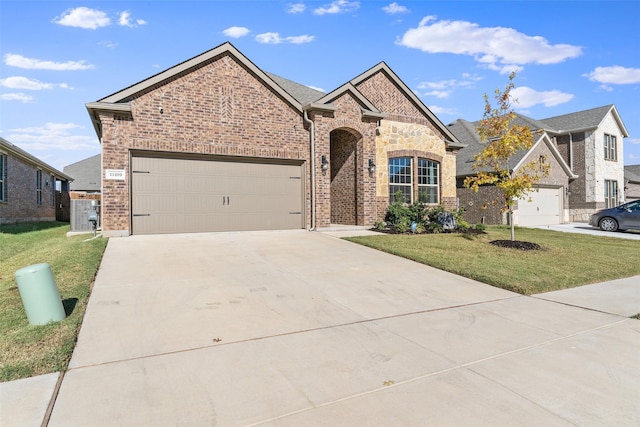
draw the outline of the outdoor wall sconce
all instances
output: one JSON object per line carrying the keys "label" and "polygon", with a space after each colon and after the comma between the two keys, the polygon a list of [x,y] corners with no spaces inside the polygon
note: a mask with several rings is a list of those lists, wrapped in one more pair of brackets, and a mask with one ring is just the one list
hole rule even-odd
{"label": "outdoor wall sconce", "polygon": [[327,171],[329,167],[329,163],[325,155],[322,155],[321,162],[321,168],[323,172],[325,172]]}
{"label": "outdoor wall sconce", "polygon": [[368,169],[370,174],[374,174],[376,169],[376,166],[373,160],[374,159],[369,159],[368,164]]}

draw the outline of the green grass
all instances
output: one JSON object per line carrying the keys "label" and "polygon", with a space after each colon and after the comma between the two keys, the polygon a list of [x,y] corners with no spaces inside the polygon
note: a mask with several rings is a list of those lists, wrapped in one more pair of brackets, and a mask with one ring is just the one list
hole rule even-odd
{"label": "green grass", "polygon": [[640,241],[524,228],[516,229],[516,240],[538,243],[543,249],[538,251],[524,251],[497,247],[488,243],[493,240],[509,240],[511,235],[508,227],[487,227],[487,234],[482,235],[448,234],[388,235],[353,237],[347,240],[400,256],[447,271],[498,287],[527,295],[551,291],[632,276],[640,274],[640,264],[637,259],[640,252]]}
{"label": "green grass", "polygon": [[[70,359],[84,314],[93,281],[108,239],[99,238],[87,241],[92,235],[66,236],[70,226],[66,223],[48,222],[0,226],[0,382],[65,370]],[[29,325],[15,279],[15,272],[21,268],[38,263],[47,263],[51,265],[54,276],[67,316],[66,320],[42,326]]]}

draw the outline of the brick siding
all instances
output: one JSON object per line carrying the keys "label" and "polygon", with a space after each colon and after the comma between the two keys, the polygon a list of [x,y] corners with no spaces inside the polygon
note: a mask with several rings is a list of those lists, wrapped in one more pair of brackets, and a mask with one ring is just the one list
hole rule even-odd
{"label": "brick siding", "polygon": [[[252,73],[229,53],[224,53],[186,72],[146,89],[126,100],[131,106],[131,116],[105,111],[99,113],[102,130],[102,153],[103,169],[129,169],[130,155],[150,151],[223,155],[270,159],[293,159],[305,162],[306,182],[306,225],[311,226],[310,134],[301,114]],[[346,90],[331,101],[336,111],[308,111],[315,128],[316,224],[318,228],[328,227],[332,222],[344,224],[372,225],[389,203],[380,197],[376,182],[386,165],[378,165],[375,175],[368,172],[369,159],[376,160],[377,129],[381,120],[363,117],[360,101]],[[398,122],[417,124],[428,132],[430,142],[440,147],[432,153],[443,158],[442,167],[446,178],[441,201],[449,206],[455,204],[455,178],[455,156],[445,152],[444,137],[437,128],[389,78],[384,72],[379,72],[360,84],[359,89],[377,108]],[[127,234],[129,229],[129,173],[123,181],[103,180],[102,209],[102,225],[106,235]],[[330,163],[330,171],[321,172],[321,159],[324,154]]]}
{"label": "brick siding", "polygon": [[[8,154],[7,155],[7,201],[0,201],[0,223],[11,223],[35,221],[54,221],[56,217],[56,206],[51,201],[55,194],[55,182],[51,182],[50,174],[46,170],[42,170],[42,205],[37,205],[36,186],[36,167]],[[46,181],[50,182],[49,186],[45,185]]]}

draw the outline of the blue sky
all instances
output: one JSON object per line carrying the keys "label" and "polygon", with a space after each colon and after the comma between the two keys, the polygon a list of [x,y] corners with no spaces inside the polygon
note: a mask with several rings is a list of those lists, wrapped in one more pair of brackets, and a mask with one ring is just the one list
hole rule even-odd
{"label": "blue sky", "polygon": [[100,146],[84,104],[98,100],[229,40],[262,70],[329,92],[383,60],[446,125],[458,118],[474,121],[483,117],[484,95],[507,85],[509,71],[517,70],[515,111],[539,119],[615,103],[631,136],[624,141],[624,164],[640,164],[640,25],[640,1],[349,1],[345,0],[303,1],[12,1],[0,0],[0,135],[58,169],[100,152]]}

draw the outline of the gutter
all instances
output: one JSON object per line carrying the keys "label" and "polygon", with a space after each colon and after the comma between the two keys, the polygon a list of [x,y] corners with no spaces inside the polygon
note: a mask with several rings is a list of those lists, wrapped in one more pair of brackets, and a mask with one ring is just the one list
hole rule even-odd
{"label": "gutter", "polygon": [[316,168],[315,163],[315,131],[314,122],[308,118],[308,111],[309,110],[305,109],[303,115],[303,119],[305,123],[309,125],[310,133],[310,151],[311,183],[311,187],[310,191],[311,199],[311,224],[310,231],[315,231],[316,227],[316,177],[315,172]]}

